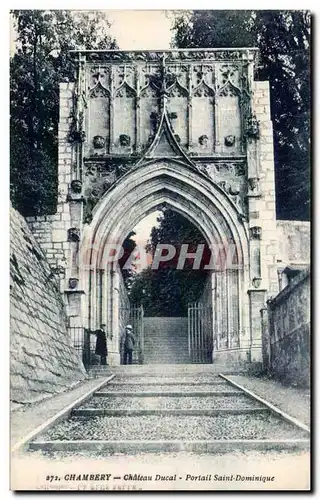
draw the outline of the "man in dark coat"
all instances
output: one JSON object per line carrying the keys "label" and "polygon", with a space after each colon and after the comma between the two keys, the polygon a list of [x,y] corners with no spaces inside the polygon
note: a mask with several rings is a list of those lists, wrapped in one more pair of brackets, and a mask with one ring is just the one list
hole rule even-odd
{"label": "man in dark coat", "polygon": [[132,353],[134,348],[135,340],[132,327],[131,325],[127,325],[126,327],[124,339],[124,364],[132,364]]}
{"label": "man in dark coat", "polygon": [[105,330],[105,325],[101,324],[100,328],[96,330],[95,331],[96,339],[96,343],[95,354],[99,355],[100,357],[100,364],[103,365],[107,365],[107,357],[108,353],[107,344],[107,338]]}

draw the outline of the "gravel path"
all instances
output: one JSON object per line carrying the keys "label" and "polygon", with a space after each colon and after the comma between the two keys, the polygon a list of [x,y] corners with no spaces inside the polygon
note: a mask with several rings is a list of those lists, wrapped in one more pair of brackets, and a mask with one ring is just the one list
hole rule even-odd
{"label": "gravel path", "polygon": [[190,386],[186,385],[159,385],[155,384],[154,386],[138,384],[126,385],[109,384],[100,392],[128,392],[132,393],[137,392],[149,392],[154,391],[159,392],[159,394],[167,392],[193,392],[197,391],[202,392],[206,392],[210,391],[219,392],[223,391],[240,392],[229,384],[214,385],[211,387],[207,385]]}
{"label": "gravel path", "polygon": [[285,386],[278,381],[267,378],[263,378],[244,375],[231,375],[227,377],[251,391],[252,391],[257,395],[265,399],[287,413],[291,416],[296,418],[308,426],[310,425],[310,390]]}
{"label": "gravel path", "polygon": [[10,421],[11,439],[11,444],[13,445],[33,430],[67,406],[103,381],[105,377],[100,378],[102,379],[90,379],[78,384],[59,394],[46,399],[38,403],[29,404],[19,408],[11,413]]}
{"label": "gravel path", "polygon": [[219,439],[290,439],[305,437],[303,432],[271,415],[234,415],[230,416],[200,417],[178,417],[164,416],[160,418],[156,416],[126,417],[95,417],[88,419],[84,417],[74,417],[67,421],[61,423],[49,430],[36,440],[40,441],[43,439],[56,440],[167,440],[188,439],[186,440]]}
{"label": "gravel path", "polygon": [[82,405],[78,409],[88,408],[119,409],[230,409],[259,408],[263,405],[254,402],[244,396],[234,397],[205,397],[207,398],[187,397],[180,398],[178,397],[163,397],[155,397],[139,398],[129,397],[131,398],[122,397],[112,398],[94,397]]}

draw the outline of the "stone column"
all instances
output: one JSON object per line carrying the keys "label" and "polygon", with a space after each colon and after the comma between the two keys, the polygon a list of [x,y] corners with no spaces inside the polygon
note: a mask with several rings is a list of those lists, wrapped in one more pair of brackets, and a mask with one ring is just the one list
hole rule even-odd
{"label": "stone column", "polygon": [[250,287],[248,291],[250,304],[251,342],[251,361],[261,360],[262,354],[261,348],[262,342],[262,336],[260,314],[260,310],[265,307],[267,297],[278,292],[278,282],[276,258],[277,252],[277,242],[275,200],[274,166],[273,145],[273,134],[272,123],[270,118],[269,82],[254,82],[253,109],[247,125],[249,129],[249,135],[247,147],[248,171],[248,202],[250,249]]}
{"label": "stone column", "polygon": [[115,266],[111,266],[113,267],[109,275],[111,280],[111,298],[112,302],[111,313],[111,325],[112,341],[108,341],[108,347],[109,351],[108,358],[108,363],[113,366],[120,365],[120,337],[119,314],[119,299],[120,287],[118,269],[115,269]]}

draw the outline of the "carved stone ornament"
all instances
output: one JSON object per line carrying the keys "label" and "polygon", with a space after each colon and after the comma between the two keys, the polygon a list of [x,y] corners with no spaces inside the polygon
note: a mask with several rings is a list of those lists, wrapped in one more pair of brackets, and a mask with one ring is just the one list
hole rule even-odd
{"label": "carved stone ornament", "polygon": [[125,147],[126,147],[130,146],[131,140],[130,136],[125,134],[121,134],[119,137],[119,140],[120,146]]}
{"label": "carved stone ornament", "polygon": [[[240,62],[248,60],[249,57],[254,57],[256,53],[256,49],[231,49],[227,50],[224,48],[212,48],[208,49],[191,50],[187,49],[165,51],[116,51],[113,50],[82,52],[88,62],[96,63],[104,62],[109,64],[111,61],[121,62],[142,61],[159,62],[163,60],[164,56],[168,62],[191,61],[213,60],[230,62],[231,60]],[[72,57],[79,57],[79,54],[82,55],[81,51],[73,53]]]}
{"label": "carved stone ornament", "polygon": [[254,226],[249,229],[250,233],[251,240],[252,239],[256,239],[260,240],[262,235],[262,228],[258,226]]}
{"label": "carved stone ornament", "polygon": [[77,289],[79,280],[77,279],[79,278],[69,278],[69,283],[68,281],[69,287],[69,289],[73,289],[71,290]]}
{"label": "carved stone ornament", "polygon": [[80,240],[80,229],[78,228],[72,228],[68,229],[68,241],[71,242],[79,242]]}
{"label": "carved stone ornament", "polygon": [[247,117],[246,129],[246,133],[247,137],[253,138],[255,139],[259,139],[260,134],[259,129],[259,123],[255,115],[254,115]]}
{"label": "carved stone ornament", "polygon": [[245,165],[242,163],[240,163],[235,165],[236,169],[236,176],[241,176],[245,175]]}
{"label": "carved stone ornament", "polygon": [[182,143],[181,142],[181,139],[179,135],[180,134],[174,134],[174,136],[178,144]]}
{"label": "carved stone ornament", "polygon": [[226,146],[229,147],[230,147],[234,146],[235,142],[235,136],[233,135],[228,135],[225,137],[225,141],[224,141]]}
{"label": "carved stone ornament", "polygon": [[93,144],[94,148],[99,149],[100,149],[104,148],[105,144],[105,140],[103,136],[98,135],[93,137]]}
{"label": "carved stone ornament", "polygon": [[208,143],[208,136],[204,134],[205,135],[201,135],[198,140],[200,145],[206,146]]}
{"label": "carved stone ornament", "polygon": [[232,184],[226,181],[220,181],[218,184],[226,193],[230,195],[235,196],[239,195],[240,191],[239,186]]}
{"label": "carved stone ornament", "polygon": [[79,194],[81,193],[82,189],[82,181],[78,179],[76,179],[71,182],[71,189],[72,193]]}
{"label": "carved stone ornament", "polygon": [[92,222],[93,217],[92,213],[88,213],[84,215],[84,220],[83,218],[84,223],[89,224]]}
{"label": "carved stone ornament", "polygon": [[262,285],[261,284],[262,279],[258,277],[255,277],[254,279],[253,277],[252,284],[254,288],[258,288]]}
{"label": "carved stone ornament", "polygon": [[258,191],[259,185],[259,179],[257,178],[249,178],[248,181],[248,183],[250,190],[254,192]]}

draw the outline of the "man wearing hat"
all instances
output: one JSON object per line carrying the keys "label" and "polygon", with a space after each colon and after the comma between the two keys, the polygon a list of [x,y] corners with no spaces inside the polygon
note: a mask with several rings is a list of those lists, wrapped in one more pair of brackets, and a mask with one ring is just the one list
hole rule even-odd
{"label": "man wearing hat", "polygon": [[126,326],[124,338],[124,358],[123,363],[126,364],[132,364],[132,353],[134,348],[135,340],[133,332],[132,325],[130,325],[130,324]]}
{"label": "man wearing hat", "polygon": [[105,324],[101,324],[100,328],[96,330],[93,332],[96,336],[96,343],[95,354],[99,355],[100,357],[100,364],[103,365],[107,365],[107,357],[108,353],[107,344],[107,338],[106,331],[105,332],[106,325]]}

